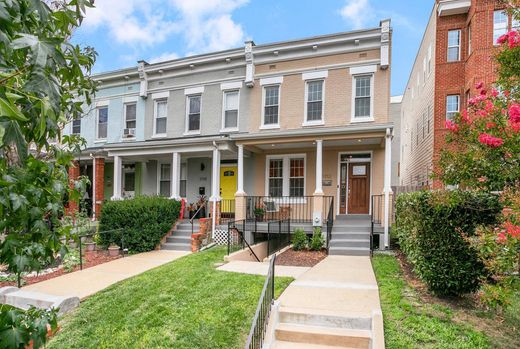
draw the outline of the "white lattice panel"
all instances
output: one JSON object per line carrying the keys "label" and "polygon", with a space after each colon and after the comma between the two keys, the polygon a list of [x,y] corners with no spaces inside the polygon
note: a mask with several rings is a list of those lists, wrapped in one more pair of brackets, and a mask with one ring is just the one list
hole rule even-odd
{"label": "white lattice panel", "polygon": [[[228,234],[227,230],[221,229],[215,229],[213,237],[213,241],[218,245],[227,245],[228,241]],[[232,234],[231,235],[231,244],[234,245],[239,243],[238,234],[234,233]]]}

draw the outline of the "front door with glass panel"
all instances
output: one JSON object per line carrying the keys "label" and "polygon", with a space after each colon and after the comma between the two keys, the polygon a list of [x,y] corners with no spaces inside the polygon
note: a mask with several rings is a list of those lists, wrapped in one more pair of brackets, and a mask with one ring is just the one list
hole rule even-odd
{"label": "front door with glass panel", "polygon": [[234,207],[233,202],[237,188],[237,167],[235,166],[220,167],[220,195],[222,199],[221,204],[221,214],[226,217],[232,213],[234,213]]}
{"label": "front door with glass panel", "polygon": [[370,163],[349,163],[348,178],[348,196],[347,200],[348,204],[348,214],[369,214],[370,190]]}

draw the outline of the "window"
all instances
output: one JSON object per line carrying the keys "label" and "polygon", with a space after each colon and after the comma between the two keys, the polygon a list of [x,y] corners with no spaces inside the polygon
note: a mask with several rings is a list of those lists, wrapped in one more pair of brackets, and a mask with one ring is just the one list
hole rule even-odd
{"label": "window", "polygon": [[285,156],[275,156],[267,158],[267,186],[266,195],[274,197],[286,196],[297,197],[305,197],[305,155],[287,155]]}
{"label": "window", "polygon": [[161,196],[170,197],[171,181],[171,168],[170,164],[164,163],[160,164],[159,171],[159,183],[158,194]]}
{"label": "window", "polygon": [[426,70],[427,63],[426,62],[426,58],[427,57],[423,58],[423,84],[427,83],[426,82],[427,73]]}
{"label": "window", "polygon": [[239,98],[239,91],[224,91],[224,114],[223,129],[237,129],[238,125],[238,120]]}
{"label": "window", "polygon": [[432,45],[430,44],[428,48],[428,61],[427,66],[428,70],[428,74],[429,76],[432,70],[431,68],[432,66],[431,61],[432,63]]}
{"label": "window", "polygon": [[468,56],[470,55],[472,50],[471,43],[471,23],[468,27]]}
{"label": "window", "polygon": [[201,102],[201,95],[196,95],[194,96],[188,96],[188,125],[187,132],[196,132],[200,131],[200,124]]}
{"label": "window", "polygon": [[494,11],[493,24],[493,43],[497,45],[497,39],[501,36],[507,33],[508,25],[508,17],[505,11],[501,10],[496,10],[498,11]]}
{"label": "window", "polygon": [[413,151],[413,147],[414,143],[413,141],[414,137],[414,133],[412,128],[411,130],[410,146],[410,150]]}
{"label": "window", "polygon": [[513,17],[512,20],[512,26],[511,24],[512,30],[519,31],[520,31],[520,19],[517,19]]}
{"label": "window", "polygon": [[355,90],[354,113],[354,118],[372,118],[371,107],[371,89],[372,75],[368,76],[355,76]]}
{"label": "window", "polygon": [[106,139],[107,137],[108,115],[108,107],[104,106],[106,107],[99,107],[97,110],[98,117],[97,124],[97,139]]}
{"label": "window", "polygon": [[431,129],[431,124],[433,117],[433,107],[434,106],[430,105],[428,107],[428,119],[427,130],[428,134],[430,133]]}
{"label": "window", "polygon": [[416,123],[416,146],[418,146],[419,136],[419,132],[420,128],[419,124],[420,122],[419,119]]}
{"label": "window", "polygon": [[72,122],[72,134],[79,135],[81,132],[81,120],[79,117],[78,119],[74,119]]}
{"label": "window", "polygon": [[278,125],[279,121],[279,93],[280,88],[279,84],[274,86],[268,86],[264,87],[264,112],[263,125]]}
{"label": "window", "polygon": [[448,44],[447,61],[450,62],[456,61],[460,60],[460,30],[450,30],[452,31],[448,31]]}
{"label": "window", "polygon": [[136,103],[127,103],[129,104],[125,104],[125,128],[128,129],[134,129],[135,131],[136,125]]}
{"label": "window", "polygon": [[427,112],[425,111],[422,116],[423,120],[422,121],[422,139],[424,139],[425,138],[427,121]]}
{"label": "window", "polygon": [[452,120],[455,115],[455,114],[459,112],[459,99],[460,99],[459,95],[448,95],[446,98],[446,119],[448,120]]}
{"label": "window", "polygon": [[160,99],[155,101],[155,119],[154,117],[155,123],[154,134],[157,135],[165,135],[167,131],[167,100],[165,99]]}
{"label": "window", "polygon": [[318,122],[323,120],[323,87],[324,81],[320,80],[318,81],[308,81],[306,85],[307,94],[306,97],[306,122]]}

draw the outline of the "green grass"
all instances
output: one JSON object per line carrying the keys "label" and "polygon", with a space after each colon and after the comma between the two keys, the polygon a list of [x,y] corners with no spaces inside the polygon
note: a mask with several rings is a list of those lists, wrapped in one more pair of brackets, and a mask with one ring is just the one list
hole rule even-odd
{"label": "green grass", "polygon": [[399,264],[394,256],[382,255],[375,255],[372,261],[380,289],[381,303],[384,320],[386,348],[390,349],[421,348],[441,348],[445,349],[454,348],[467,349],[492,348],[488,337],[468,324],[455,320],[457,313],[451,308],[441,304],[424,302],[418,296],[413,288],[409,286],[403,277]]}
{"label": "green grass", "polygon": [[[214,267],[214,263],[222,261],[225,251],[221,248],[216,248],[185,257],[114,285],[84,301],[76,311],[64,317],[60,324],[63,328],[50,342],[47,348],[180,348],[241,348],[246,339],[263,285],[266,277],[217,271]],[[276,295],[280,294],[292,280],[291,278],[276,278]]]}

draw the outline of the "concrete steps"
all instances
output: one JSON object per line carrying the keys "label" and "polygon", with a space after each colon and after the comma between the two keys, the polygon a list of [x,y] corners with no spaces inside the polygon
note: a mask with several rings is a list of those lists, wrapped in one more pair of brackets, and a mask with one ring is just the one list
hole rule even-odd
{"label": "concrete steps", "polygon": [[[161,244],[161,250],[187,251],[191,251],[191,243],[192,227],[190,221],[183,221],[178,223],[170,236],[167,237],[165,243]],[[199,232],[199,226],[198,221],[194,221],[193,232]]]}
{"label": "concrete steps", "polygon": [[[270,348],[274,349],[338,349],[338,347],[336,346],[321,345],[309,344],[290,342],[282,341],[278,341]],[[351,348],[346,348],[349,349]]]}
{"label": "concrete steps", "polygon": [[370,241],[371,221],[369,215],[348,215],[346,216],[337,216],[333,226],[329,250],[329,255],[360,256],[370,256]]}
{"label": "concrete steps", "polygon": [[335,347],[343,347],[363,349],[370,349],[371,333],[367,330],[362,330],[305,325],[285,323],[279,323],[275,331],[275,337],[277,341],[323,345]]}
{"label": "concrete steps", "polygon": [[313,326],[366,330],[370,330],[372,319],[365,313],[342,312],[337,310],[329,311],[322,309],[314,309],[310,310],[306,308],[287,307],[281,306],[279,309],[279,321],[282,323],[292,323]]}

